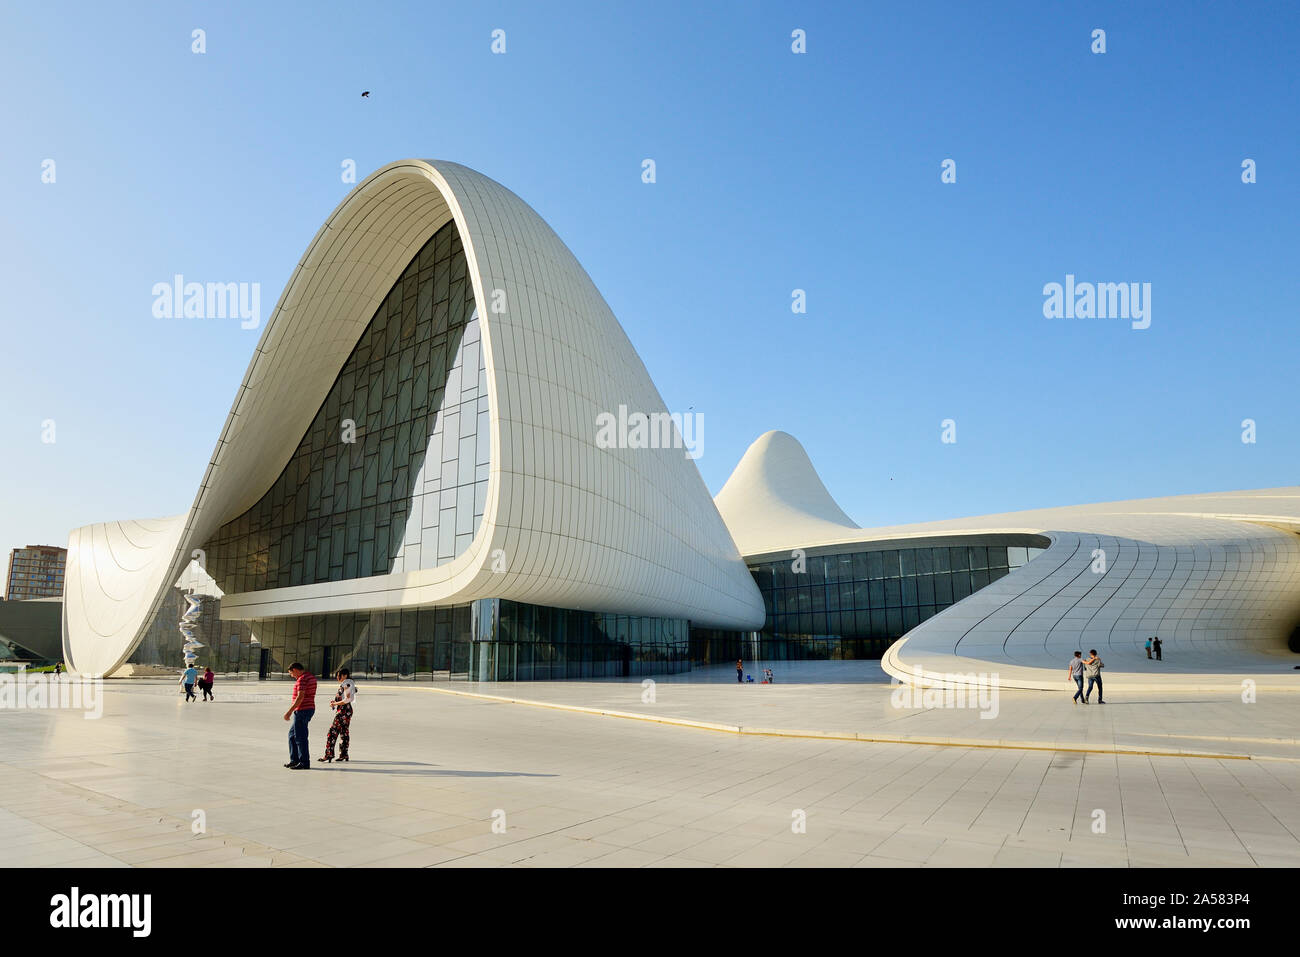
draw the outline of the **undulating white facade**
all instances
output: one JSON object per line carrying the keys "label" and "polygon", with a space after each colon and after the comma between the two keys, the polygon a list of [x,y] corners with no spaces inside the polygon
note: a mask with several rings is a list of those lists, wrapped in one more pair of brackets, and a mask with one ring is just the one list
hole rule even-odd
{"label": "undulating white facade", "polygon": [[[1208,675],[1257,676],[1262,684],[1295,684],[1297,656],[1288,650],[1288,638],[1300,623],[1300,487],[1082,505],[869,529],[857,529],[829,495],[801,445],[786,433],[772,432],[757,439],[717,497],[718,506],[747,562],[791,556],[795,549],[825,553],[915,547],[930,542],[982,541],[994,536],[1041,536],[1051,544],[1037,557],[911,629],[886,652],[882,663],[889,674],[904,680],[996,674],[1004,687],[1057,689],[1066,685],[1066,663],[1075,650],[1097,650],[1107,665],[1107,676],[1130,684],[1195,685]],[[1153,635],[1164,641],[1164,661],[1147,660],[1144,644]]]}
{"label": "undulating white facade", "polygon": [[222,618],[257,618],[460,603],[490,597],[564,608],[691,620],[710,627],[752,629],[763,623],[762,601],[693,463],[680,448],[602,448],[597,445],[597,416],[623,407],[648,413],[667,411],[643,364],[587,273],[546,223],[514,193],[483,175],[451,162],[408,160],[382,167],[351,191],[314,237],[267,322],[190,511],[175,518],[109,523],[78,529],[70,535],[64,626],[65,655],[70,668],[83,673],[110,674],[128,658],[172,583],[218,528],[248,511],[280,475],[371,318],[403,269],[436,231],[453,221],[464,248],[482,339],[490,404],[490,470],[485,511],[471,544],[450,562],[393,573],[225,595]]}
{"label": "undulating white facade", "polygon": [[[192,561],[204,566],[223,621],[282,622],[326,616],[456,607],[491,598],[533,607],[655,619],[616,634],[626,647],[674,633],[669,659],[649,653],[650,666],[685,654],[687,624],[722,634],[711,661],[730,651],[727,635],[763,630],[781,647],[767,610],[776,599],[757,585],[762,569],[798,555],[845,556],[920,548],[1002,548],[998,574],[970,575],[961,593],[913,601],[906,618],[891,597],[881,626],[870,580],[817,592],[823,617],[794,640],[825,644],[866,625],[887,673],[905,681],[996,672],[1003,687],[1060,688],[1071,652],[1098,648],[1110,671],[1142,681],[1195,683],[1197,675],[1258,674],[1282,681],[1294,658],[1287,643],[1300,621],[1300,487],[1047,509],[872,529],[860,529],[835,502],[800,443],[786,433],[768,432],[751,446],[714,502],[684,447],[620,447],[601,440],[601,419],[624,410],[658,415],[668,411],[636,352],[585,270],[535,211],[501,184],[455,163],[411,160],[388,164],[354,188],[316,233],[265,326],[190,510],[172,518],[101,523],[72,531],[67,559],[63,625],[64,658],[75,672],[108,675],[129,659]],[[400,461],[388,464],[400,509],[370,489],[372,463],[351,452],[319,451],[353,415],[372,424],[366,442],[400,429]],[[499,609],[486,612],[489,627],[536,636],[557,623]],[[389,414],[414,401],[400,374],[436,398],[409,431]],[[441,341],[447,363],[436,376],[410,370],[419,342]],[[375,539],[355,543],[359,510],[394,511],[393,520],[367,518]],[[561,655],[520,666],[520,674],[561,675]],[[1142,644],[1154,634],[1165,642],[1165,661],[1148,661]],[[341,651],[366,659],[347,628],[333,631]],[[444,334],[420,340],[410,327],[437,325],[431,314],[442,314]],[[400,338],[413,344],[388,364],[381,347]],[[313,508],[337,495],[352,511],[306,508],[309,487]],[[591,674],[631,673],[606,656]],[[432,289],[466,312],[451,322]],[[380,615],[363,630],[406,632]],[[205,564],[208,547],[222,552],[223,573]],[[381,359],[359,363],[374,334]],[[366,393],[371,406],[352,411],[348,397]],[[784,582],[768,591],[795,594],[803,587]],[[1011,564],[1007,547],[1034,558]]]}

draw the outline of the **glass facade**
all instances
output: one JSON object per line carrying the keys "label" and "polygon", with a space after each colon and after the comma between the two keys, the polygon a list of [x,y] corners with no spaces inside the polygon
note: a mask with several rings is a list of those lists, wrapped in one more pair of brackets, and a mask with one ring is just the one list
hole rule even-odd
{"label": "glass facade", "polygon": [[[358,675],[436,680],[546,680],[675,673],[691,669],[689,627],[687,621],[636,617],[537,606],[505,600],[487,599],[459,605],[400,610],[328,614],[248,621],[220,621],[217,599],[206,599],[197,630],[206,647],[199,651],[199,663],[224,674],[282,676],[291,662],[300,660],[317,675],[327,675],[345,666]],[[131,661],[179,667],[182,639],[176,625],[184,606],[180,590],[174,588]]]}
{"label": "glass facade", "polygon": [[1037,536],[984,536],[966,543],[811,555],[751,564],[750,569],[765,601],[766,622],[755,643],[736,634],[698,631],[692,635],[692,651],[695,661],[733,661],[738,657],[758,657],[772,660],[880,658],[888,646],[920,623],[1028,562],[1048,545],[1047,540]]}
{"label": "glass facade", "polygon": [[551,608],[501,600],[493,644],[480,646],[480,659],[474,673],[479,680],[544,680],[672,674],[691,669],[689,623],[684,620],[641,617]]}
{"label": "glass facade", "polygon": [[489,467],[489,420],[485,362],[463,248],[453,222],[446,224],[413,257],[369,323],[287,466],[263,498],[243,515],[221,527],[205,548],[208,571],[226,594],[432,568],[452,560],[469,546],[485,508]]}

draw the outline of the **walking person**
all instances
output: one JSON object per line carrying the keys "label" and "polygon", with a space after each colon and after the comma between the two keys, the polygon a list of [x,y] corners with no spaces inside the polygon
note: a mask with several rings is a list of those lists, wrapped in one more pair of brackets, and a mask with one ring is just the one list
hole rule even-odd
{"label": "walking person", "polygon": [[743,683],[743,660],[738,658],[736,665],[736,670],[738,683]]}
{"label": "walking person", "polygon": [[1156,636],[1153,640],[1155,658],[1158,662],[1162,660],[1162,641]]}
{"label": "walking person", "polygon": [[197,701],[197,697],[194,693],[194,684],[198,676],[197,670],[191,662],[186,668],[182,676],[182,681],[185,692],[185,701],[187,702],[192,699]]}
{"label": "walking person", "polygon": [[289,667],[289,674],[295,678],[293,690],[293,701],[289,710],[284,713],[284,721],[293,721],[288,735],[290,754],[290,761],[283,766],[295,770],[310,770],[310,761],[308,741],[308,725],[314,714],[317,679],[305,669],[301,663],[293,662]]}
{"label": "walking person", "polygon": [[1151,637],[1146,640],[1145,646],[1146,656],[1149,660],[1153,658],[1152,652],[1153,646]]}
{"label": "walking person", "polygon": [[356,690],[355,682],[350,678],[350,671],[343,667],[335,674],[340,683],[339,688],[329,706],[335,710],[335,717],[327,735],[324,757],[318,758],[319,762],[332,762],[334,758],[334,748],[336,739],[340,739],[338,761],[348,761],[350,737],[349,733],[350,723],[353,713]]}
{"label": "walking person", "polygon": [[204,695],[203,700],[216,700],[212,690],[215,676],[210,666],[206,666],[204,675],[199,683]]}
{"label": "walking person", "polygon": [[1087,689],[1084,694],[1084,703],[1087,704],[1094,685],[1096,686],[1099,704],[1104,704],[1102,679],[1100,673],[1104,666],[1095,649],[1091,649],[1089,658],[1084,663],[1084,670],[1088,680]]}
{"label": "walking person", "polygon": [[1069,679],[1075,682],[1077,689],[1072,699],[1076,704],[1081,700],[1087,705],[1087,700],[1084,694],[1084,665],[1081,651],[1075,650],[1073,658],[1069,661],[1068,672]]}

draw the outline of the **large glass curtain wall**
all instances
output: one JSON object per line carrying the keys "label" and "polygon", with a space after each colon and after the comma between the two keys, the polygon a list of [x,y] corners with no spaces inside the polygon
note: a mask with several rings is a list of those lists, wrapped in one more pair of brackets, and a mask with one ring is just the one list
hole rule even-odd
{"label": "large glass curtain wall", "polygon": [[793,558],[750,565],[765,602],[767,621],[758,639],[761,657],[778,660],[881,657],[890,644],[920,623],[1027,562],[1043,550],[1044,540],[1035,545],[988,543],[903,548],[805,557],[803,566]]}
{"label": "large glass curtain wall", "polygon": [[[491,599],[459,605],[404,610],[330,614],[247,621],[220,621],[218,602],[205,603],[200,625],[204,645],[198,662],[224,674],[282,676],[291,662],[300,660],[317,675],[330,675],[343,666],[359,676],[412,678],[424,680],[541,680],[669,674],[691,670],[689,627],[686,621],[569,610]],[[181,610],[179,596],[156,621],[158,636],[142,644],[133,662],[179,666],[181,640],[174,626]]]}
{"label": "large glass curtain wall", "polygon": [[485,508],[489,467],[489,419],[485,361],[463,249],[453,223],[446,224],[410,262],[372,318],[282,474],[256,505],[218,530],[205,548],[207,570],[226,593],[335,581],[433,567],[452,560],[469,546]]}

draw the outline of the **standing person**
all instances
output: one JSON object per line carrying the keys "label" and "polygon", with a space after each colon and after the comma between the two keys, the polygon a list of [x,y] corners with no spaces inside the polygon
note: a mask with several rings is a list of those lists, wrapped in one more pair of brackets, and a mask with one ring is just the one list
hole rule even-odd
{"label": "standing person", "polygon": [[61,662],[56,662],[55,668],[55,672],[56,678],[62,675],[63,670]]}
{"label": "standing person", "polygon": [[1158,662],[1162,660],[1162,642],[1158,637],[1154,637],[1153,639],[1155,658]]}
{"label": "standing person", "polygon": [[293,690],[293,701],[289,710],[284,713],[284,721],[292,721],[288,737],[291,760],[283,766],[295,770],[311,769],[308,742],[308,725],[314,714],[317,679],[305,669],[301,663],[293,662],[289,667],[289,674],[295,678]]}
{"label": "standing person", "polygon": [[185,693],[185,701],[194,700],[198,700],[193,690],[195,682],[198,676],[197,670],[192,663],[187,665],[182,677]]}
{"label": "standing person", "polygon": [[1099,704],[1104,704],[1103,695],[1103,686],[1100,671],[1104,666],[1095,649],[1091,649],[1089,658],[1084,663],[1084,671],[1088,678],[1087,690],[1084,695],[1084,703],[1087,704],[1094,684],[1097,690]]}
{"label": "standing person", "polygon": [[1151,638],[1147,638],[1145,645],[1146,655],[1149,660],[1152,659],[1152,649],[1153,647]]}
{"label": "standing person", "polygon": [[1084,665],[1081,651],[1075,650],[1073,658],[1069,661],[1068,672],[1069,679],[1075,682],[1077,690],[1072,700],[1077,704],[1081,698],[1086,705],[1088,701],[1084,695],[1083,679],[1084,675]]}
{"label": "standing person", "polygon": [[743,660],[738,658],[736,665],[736,670],[738,683],[743,683]]}
{"label": "standing person", "polygon": [[215,697],[212,691],[215,676],[210,666],[206,666],[202,680],[200,682],[200,686],[203,692],[205,702],[210,699],[215,701]]}
{"label": "standing person", "polygon": [[349,746],[350,740],[349,731],[356,691],[356,684],[350,677],[350,671],[342,667],[335,675],[340,682],[338,690],[329,707],[335,710],[335,717],[327,736],[324,757],[318,758],[318,762],[333,762],[335,740],[341,737],[338,761],[349,761]]}

